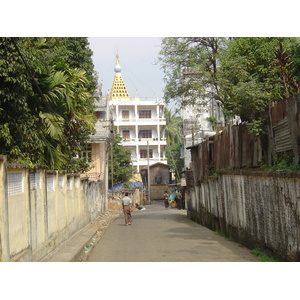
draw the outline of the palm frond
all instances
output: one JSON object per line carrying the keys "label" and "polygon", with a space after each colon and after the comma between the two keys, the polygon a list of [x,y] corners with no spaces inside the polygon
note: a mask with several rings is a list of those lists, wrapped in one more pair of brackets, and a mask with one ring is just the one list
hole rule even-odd
{"label": "palm frond", "polygon": [[62,117],[48,113],[44,113],[40,112],[39,115],[46,129],[46,133],[52,138],[59,140],[61,140],[63,136],[63,128],[64,120]]}

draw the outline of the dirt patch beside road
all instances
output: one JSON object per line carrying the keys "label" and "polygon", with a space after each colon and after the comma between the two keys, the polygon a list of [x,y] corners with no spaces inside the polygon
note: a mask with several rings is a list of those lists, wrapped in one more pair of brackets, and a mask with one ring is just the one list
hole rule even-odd
{"label": "dirt patch beside road", "polygon": [[84,252],[80,257],[77,262],[85,262],[87,259],[91,251],[94,247],[98,243],[108,227],[122,212],[119,208],[114,210],[109,210],[106,212],[100,215],[94,223],[93,225],[95,228],[95,233],[94,235],[89,242],[85,245],[84,246]]}

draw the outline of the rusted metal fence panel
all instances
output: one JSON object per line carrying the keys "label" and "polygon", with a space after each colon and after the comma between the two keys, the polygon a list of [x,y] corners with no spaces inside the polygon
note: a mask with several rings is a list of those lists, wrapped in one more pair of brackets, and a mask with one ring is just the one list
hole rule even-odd
{"label": "rusted metal fence panel", "polygon": [[193,172],[191,170],[187,170],[185,171],[186,183],[188,187],[193,187],[194,185],[194,179]]}
{"label": "rusted metal fence panel", "polygon": [[300,146],[300,93],[288,99],[285,99],[279,102],[273,107],[271,109],[271,121],[274,138],[274,142],[275,150],[278,153],[286,151],[292,151],[296,162],[299,162]]}
{"label": "rusted metal fence panel", "polygon": [[286,117],[287,107],[287,101],[288,100],[284,99],[279,102],[278,102],[270,109],[271,117],[271,122],[272,126],[273,126],[278,123],[278,122]]}
{"label": "rusted metal fence panel", "polygon": [[274,139],[275,149],[277,153],[291,150],[292,149],[292,145],[289,127],[288,120],[287,116],[284,119],[280,120],[277,124],[273,125]]}
{"label": "rusted metal fence panel", "polygon": [[256,140],[248,134],[246,124],[240,124],[236,126],[227,126],[223,131],[218,134],[214,136],[214,170],[218,171],[225,168],[237,169],[238,168],[256,166],[258,165],[258,159],[262,156],[256,153],[260,150],[260,145],[259,140]]}
{"label": "rusted metal fence panel", "polygon": [[190,185],[191,181],[190,177],[193,176],[193,183],[196,184],[202,182],[209,174],[209,169],[212,162],[213,152],[212,154],[213,149],[214,148],[209,146],[213,142],[208,140],[197,145],[186,148],[191,150],[191,154],[193,165],[192,163],[190,172],[186,171],[186,175],[188,183],[186,184]]}
{"label": "rusted metal fence panel", "polygon": [[[209,174],[211,163],[213,163],[213,170],[216,172],[226,168],[235,169],[257,166],[262,157],[260,143],[259,139],[255,139],[248,134],[246,124],[241,124],[234,126],[228,126],[219,133],[213,137],[213,148],[209,146],[212,142],[207,140],[198,145],[189,147],[191,149],[193,178],[195,182],[202,182]],[[213,153],[209,152],[213,151]]]}
{"label": "rusted metal fence panel", "polygon": [[[238,169],[246,167],[257,167],[262,159],[262,149],[260,139],[252,137],[247,130],[247,126],[244,122],[240,124],[232,126],[229,125],[213,137],[213,147],[209,146],[212,141],[205,141],[198,145],[187,147],[191,149],[192,163],[192,170],[195,183],[203,181],[209,174],[209,167],[213,161],[214,171],[216,172],[226,168],[234,169]],[[300,94],[298,94],[289,99],[280,101],[270,111],[271,121],[271,130],[273,133],[275,150],[277,153],[285,151],[292,151],[296,162],[299,162],[300,150]]]}
{"label": "rusted metal fence panel", "polygon": [[200,181],[203,181],[209,174],[210,157],[209,154],[209,141],[205,141],[199,145],[199,153],[201,162],[204,162],[201,164]]}
{"label": "rusted metal fence panel", "polygon": [[294,156],[294,160],[299,163],[300,151],[300,94],[298,94],[293,97],[288,99],[287,101],[288,105],[287,116],[288,116],[289,126],[291,138],[292,148]]}

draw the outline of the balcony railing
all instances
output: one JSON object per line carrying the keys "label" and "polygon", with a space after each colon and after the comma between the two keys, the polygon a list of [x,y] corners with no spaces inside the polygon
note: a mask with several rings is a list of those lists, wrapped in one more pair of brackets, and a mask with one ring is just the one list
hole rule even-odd
{"label": "balcony railing", "polygon": [[[148,159],[146,158],[139,158],[137,159],[136,157],[132,157],[132,161],[133,165],[138,165],[136,164],[143,165],[144,165],[148,163]],[[149,158],[149,163],[152,164],[154,163],[152,162],[162,162],[166,163],[167,162],[167,158],[162,158],[152,157],[154,158]]]}
{"label": "balcony railing", "polygon": [[164,118],[126,118],[126,119],[119,117],[120,118],[115,118],[115,122],[120,123],[124,122],[127,123],[165,123],[166,121],[166,119]]}
{"label": "balcony railing", "polygon": [[159,138],[161,139],[155,138],[122,138],[122,142],[124,143],[128,143],[132,144],[132,143],[136,144],[137,143],[141,145],[146,145],[148,141],[150,145],[161,144],[159,145],[164,144],[162,145],[166,144],[166,138]]}

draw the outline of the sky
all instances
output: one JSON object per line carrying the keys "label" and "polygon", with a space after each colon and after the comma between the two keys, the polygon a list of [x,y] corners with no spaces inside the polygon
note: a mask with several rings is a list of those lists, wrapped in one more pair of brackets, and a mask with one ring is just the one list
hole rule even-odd
{"label": "sky", "polygon": [[142,98],[163,97],[164,82],[163,78],[164,74],[158,61],[158,57],[160,49],[161,38],[157,37],[90,37],[88,39],[90,44],[89,46],[93,52],[92,58],[102,86],[103,95],[105,95],[111,88],[113,80],[115,74],[114,69],[116,62],[116,54],[118,51],[119,57],[119,61],[122,68],[121,74],[127,88],[130,97],[138,96]]}

